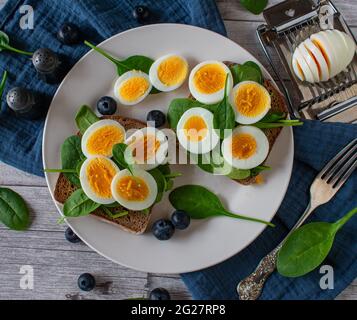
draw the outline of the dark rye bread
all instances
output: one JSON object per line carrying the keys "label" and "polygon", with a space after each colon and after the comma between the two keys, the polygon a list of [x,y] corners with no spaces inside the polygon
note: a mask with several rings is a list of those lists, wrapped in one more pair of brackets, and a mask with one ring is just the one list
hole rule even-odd
{"label": "dark rye bread", "polygon": [[[114,219],[105,214],[101,209],[98,209],[91,214],[101,220],[119,227],[129,232],[136,234],[140,234],[144,233],[149,223],[151,213],[144,213],[140,211],[129,211],[129,214],[123,217],[118,218]],[[57,181],[54,193],[55,200],[63,204],[69,197],[77,188],[61,173]],[[125,118],[118,116],[106,116],[102,119],[110,119],[118,121],[126,130],[135,129],[140,129],[146,127],[145,123],[135,120],[136,119]],[[127,210],[120,206],[114,208],[109,208],[114,214]]]}

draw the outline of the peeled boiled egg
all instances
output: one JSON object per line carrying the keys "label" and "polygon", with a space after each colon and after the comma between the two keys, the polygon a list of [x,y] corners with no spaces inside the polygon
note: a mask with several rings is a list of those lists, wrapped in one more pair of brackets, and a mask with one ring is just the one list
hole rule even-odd
{"label": "peeled boiled egg", "polygon": [[189,66],[185,58],[179,55],[169,54],[171,55],[166,55],[156,60],[153,64],[150,69],[149,76],[151,82],[154,87],[159,90],[165,92],[172,91],[180,87],[184,82],[188,76]]}
{"label": "peeled boiled egg", "polygon": [[124,127],[116,121],[108,119],[98,121],[93,124],[87,129],[83,135],[81,142],[81,146],[83,154],[88,158],[95,156],[99,156],[112,157],[112,150],[114,145],[125,141],[125,135],[126,135]]}
{"label": "peeled boiled egg", "polygon": [[84,192],[88,197],[90,199],[97,203],[104,204],[110,204],[115,202],[115,201],[112,195],[111,188],[112,181],[115,176],[120,170],[113,161],[105,157],[99,156],[101,157],[96,157],[85,160],[81,167],[80,172],[80,178],[81,186]]}
{"label": "peeled boiled egg", "polygon": [[314,82],[319,82],[320,80],[320,74],[316,61],[309,50],[305,47],[304,43],[301,43],[298,47],[302,56],[311,72]]}
{"label": "peeled boiled egg", "polygon": [[236,122],[243,124],[252,124],[257,122],[263,118],[267,114],[271,107],[271,98],[269,93],[264,86],[252,81],[246,81],[239,83],[234,87],[230,96],[230,102],[235,112],[236,116]]}
{"label": "peeled boiled egg", "polygon": [[315,81],[314,77],[300,50],[297,46],[293,55],[293,60],[292,65],[297,69],[294,69],[295,73],[297,74],[299,78],[307,81],[311,83],[314,83]]}
{"label": "peeled boiled egg", "polygon": [[240,169],[251,169],[256,167],[263,163],[267,157],[269,152],[269,142],[262,130],[252,126],[239,126],[233,130],[232,135],[224,139],[222,143],[222,153],[224,158],[232,167]]}
{"label": "peeled boiled egg", "polygon": [[196,107],[188,110],[183,114],[178,123],[177,128],[177,134],[178,140],[181,146],[186,150],[192,153],[197,154],[203,154],[209,152],[216,146],[219,141],[219,137],[213,127],[213,114],[206,109],[200,107]]}
{"label": "peeled boiled egg", "polygon": [[116,175],[112,181],[111,187],[111,191],[113,195],[115,200],[124,207],[128,209],[137,211],[146,209],[152,206],[156,199],[158,191],[157,185],[155,180],[150,173],[140,169],[134,169],[133,175],[127,170],[123,170],[116,174]]}
{"label": "peeled boiled egg", "polygon": [[166,135],[161,131],[153,127],[149,127],[138,130],[127,139],[125,143],[128,145],[128,151],[134,163],[135,167],[145,170],[150,170],[155,168],[161,164],[165,163],[167,159],[168,145],[168,141]]}
{"label": "peeled boiled egg", "polygon": [[233,86],[233,80],[232,75],[228,67],[224,63],[217,61],[206,61],[199,64],[191,71],[189,79],[189,88],[192,95],[195,99],[202,103],[207,104],[214,104],[219,102],[224,98],[225,88],[225,83],[228,74],[227,93],[229,95]]}
{"label": "peeled boiled egg", "polygon": [[134,70],[132,71],[128,71],[118,78],[114,86],[114,94],[117,98],[121,104],[130,106],[137,104],[144,100],[149,94],[152,88],[152,85],[150,81],[149,77],[145,72],[139,71]]}

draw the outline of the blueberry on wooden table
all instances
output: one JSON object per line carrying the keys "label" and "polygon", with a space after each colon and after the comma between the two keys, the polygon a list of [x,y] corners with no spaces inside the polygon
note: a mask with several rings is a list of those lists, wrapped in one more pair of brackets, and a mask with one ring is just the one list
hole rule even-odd
{"label": "blueberry on wooden table", "polygon": [[80,31],[78,27],[72,23],[66,23],[61,26],[61,27],[58,32],[57,35],[58,40],[64,44],[69,45],[71,45],[79,43],[80,39]]}
{"label": "blueberry on wooden table", "polygon": [[171,300],[170,294],[169,293],[166,289],[162,288],[156,288],[151,291],[149,295],[149,300]]}
{"label": "blueberry on wooden table", "polygon": [[181,210],[177,210],[172,214],[171,219],[171,221],[175,227],[177,229],[182,230],[187,229],[190,224],[190,217],[185,211]]}
{"label": "blueberry on wooden table", "polygon": [[100,114],[105,115],[112,115],[116,113],[117,109],[117,103],[113,98],[108,96],[103,96],[105,97],[100,98],[97,103],[97,109]]}
{"label": "blueberry on wooden table", "polygon": [[81,290],[86,291],[90,291],[94,289],[96,284],[95,278],[91,274],[87,273],[83,273],[85,274],[80,275],[78,279],[78,286]]}
{"label": "blueberry on wooden table", "polygon": [[149,8],[145,6],[136,6],[133,11],[133,16],[138,22],[142,24],[150,22],[151,16],[151,12]]}
{"label": "blueberry on wooden table", "polygon": [[170,220],[160,219],[153,224],[152,231],[153,235],[159,240],[163,241],[165,240],[169,240],[173,235],[175,231],[175,227],[174,226]]}
{"label": "blueberry on wooden table", "polygon": [[81,240],[73,231],[70,227],[68,227],[65,232],[65,236],[66,240],[72,243],[77,243],[81,242]]}
{"label": "blueberry on wooden table", "polygon": [[156,128],[162,127],[166,122],[166,117],[164,113],[162,111],[158,110],[153,110],[149,112],[147,116],[147,121],[154,122]]}

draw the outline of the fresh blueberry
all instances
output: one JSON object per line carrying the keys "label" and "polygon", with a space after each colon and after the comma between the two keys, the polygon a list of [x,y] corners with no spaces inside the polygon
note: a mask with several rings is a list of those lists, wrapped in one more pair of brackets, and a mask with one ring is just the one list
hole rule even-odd
{"label": "fresh blueberry", "polygon": [[170,294],[169,293],[166,289],[162,288],[157,288],[151,291],[149,296],[149,300],[171,300]]}
{"label": "fresh blueberry", "polygon": [[85,273],[81,275],[80,275],[78,279],[78,285],[81,290],[85,291],[89,291],[93,290],[96,284],[95,278],[90,274],[89,273]]}
{"label": "fresh blueberry", "polygon": [[177,210],[172,214],[171,219],[171,221],[175,227],[176,229],[183,230],[187,228],[190,224],[190,217],[185,211],[181,210]]}
{"label": "fresh blueberry", "polygon": [[168,240],[173,236],[175,229],[175,228],[171,221],[170,220],[160,219],[153,224],[152,231],[155,237],[159,240]]}
{"label": "fresh blueberry", "polygon": [[66,240],[67,240],[72,243],[76,243],[81,242],[81,239],[74,233],[72,229],[68,227],[65,232],[65,236]]}
{"label": "fresh blueberry", "polygon": [[62,25],[57,34],[57,37],[59,41],[67,45],[77,44],[80,40],[80,32],[79,28],[75,25],[71,23],[66,23]]}
{"label": "fresh blueberry", "polygon": [[151,17],[151,13],[148,7],[144,6],[137,6],[134,8],[133,15],[133,16],[139,23],[144,24],[149,22]]}
{"label": "fresh blueberry", "polygon": [[155,122],[155,127],[158,128],[163,126],[166,122],[166,117],[164,113],[162,111],[158,110],[153,110],[149,112],[147,116],[147,121]]}
{"label": "fresh blueberry", "polygon": [[97,109],[100,114],[105,115],[112,115],[116,113],[117,108],[117,104],[115,100],[111,97],[107,96],[100,98],[97,103]]}

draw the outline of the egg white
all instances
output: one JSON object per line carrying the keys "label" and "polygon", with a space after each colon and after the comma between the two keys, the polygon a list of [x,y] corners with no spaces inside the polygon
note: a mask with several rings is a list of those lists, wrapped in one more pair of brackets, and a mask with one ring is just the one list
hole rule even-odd
{"label": "egg white", "polygon": [[[99,129],[106,126],[114,126],[123,132],[124,140],[125,142],[125,130],[123,126],[118,122],[114,120],[106,119],[104,120],[100,120],[92,124],[85,132],[82,137],[81,142],[81,148],[84,155],[88,158],[95,156],[101,156],[99,155],[89,153],[87,145],[88,141],[92,134],[93,134]],[[111,157],[113,156],[112,152],[108,154],[104,156]]]}
{"label": "egg white", "polygon": [[[222,154],[225,161],[235,168],[242,169],[251,169],[256,167],[263,163],[267,157],[269,152],[269,142],[265,134],[260,129],[253,126],[239,126],[233,130],[232,135],[224,139],[222,143]],[[255,153],[250,157],[246,159],[241,159],[233,158],[231,147],[232,139],[235,134],[248,134],[252,136],[255,140],[257,145],[257,149]]]}
{"label": "egg white", "polygon": [[319,74],[319,70],[317,65],[315,61],[311,55],[308,51],[303,42],[298,47],[302,56],[303,57],[313,76],[314,82],[319,82],[320,80]]}
{"label": "egg white", "polygon": [[166,163],[167,161],[168,145],[168,141],[166,135],[161,131],[153,127],[147,127],[136,131],[124,141],[128,146],[128,150],[131,150],[130,145],[137,139],[141,139],[147,135],[154,135],[159,142],[160,142],[160,146],[156,152],[155,158],[151,159],[148,159],[147,163],[139,163],[140,160],[133,158],[134,163],[134,167],[139,169],[146,170],[150,170],[155,168],[162,164]]}
{"label": "egg white", "polygon": [[79,177],[80,175],[80,181],[82,189],[87,196],[88,198],[97,203],[102,204],[110,204],[115,202],[114,198],[113,197],[109,198],[105,198],[101,197],[95,193],[95,192],[91,187],[88,180],[87,173],[86,175],[87,168],[91,161],[92,161],[96,158],[101,158],[106,159],[115,170],[118,173],[120,170],[116,164],[111,160],[107,158],[102,156],[98,156],[98,157],[86,159],[83,163],[81,167]]}
{"label": "egg white", "polygon": [[[219,137],[213,127],[213,114],[206,109],[199,107],[188,109],[184,114],[183,114],[178,123],[177,128],[177,137],[180,144],[184,149],[194,154],[203,154],[209,152],[217,145],[219,141]],[[193,141],[189,141],[186,136],[184,127],[187,120],[193,116],[199,116],[205,121],[207,129],[207,133],[205,137],[200,141],[195,142]]]}
{"label": "egg white", "polygon": [[135,169],[133,173],[134,177],[141,178],[146,184],[149,190],[149,193],[146,199],[142,201],[129,201],[121,196],[117,191],[116,187],[119,182],[122,178],[127,176],[131,176],[131,174],[127,169],[119,172],[114,178],[111,185],[111,188],[114,199],[120,204],[127,209],[137,211],[143,210],[148,208],[152,206],[155,202],[158,192],[157,184],[155,180],[151,174],[143,170],[139,169]]}
{"label": "egg white", "polygon": [[182,84],[186,81],[187,77],[187,74],[186,76],[181,82],[171,86],[169,86],[163,83],[162,82],[159,78],[158,73],[158,69],[163,62],[167,59],[173,57],[179,57],[186,65],[188,71],[189,66],[187,60],[183,57],[179,55],[173,54],[169,54],[164,56],[163,56],[156,60],[152,65],[149,72],[149,77],[152,84],[155,88],[163,92],[169,92],[177,89],[182,86]]}
{"label": "egg white", "polygon": [[[141,71],[133,70],[125,73],[116,80],[114,87],[114,94],[121,104],[129,106],[138,104],[142,101],[148,96],[152,89],[152,85],[151,83],[148,75]],[[139,77],[143,78],[147,80],[149,84],[149,86],[145,93],[137,99],[133,101],[128,101],[121,96],[120,93],[120,89],[123,84],[124,83],[128,80],[135,77]]]}
{"label": "egg white", "polygon": [[342,70],[346,69],[353,59],[356,51],[356,44],[352,37],[344,32],[342,32],[338,30],[333,30],[329,31],[331,32],[337,37],[336,40],[339,39],[341,44],[338,47],[342,49],[344,43],[344,49],[345,47],[344,54],[345,52],[344,60],[342,66]]}
{"label": "egg white", "polygon": [[305,80],[311,83],[313,83],[315,82],[314,77],[302,54],[298,46],[295,50],[293,57],[293,60],[296,59],[300,66],[304,75]]}
{"label": "egg white", "polygon": [[[256,82],[250,81],[244,81],[240,83],[239,83],[234,87],[230,96],[230,102],[233,107],[234,111],[236,115],[236,122],[240,123],[241,124],[252,124],[257,122],[264,118],[265,115],[267,114],[271,107],[271,98],[269,93],[264,86],[263,86]],[[261,89],[268,98],[268,102],[263,112],[257,116],[255,117],[248,117],[244,115],[241,114],[237,109],[235,103],[235,99],[237,92],[241,86],[249,83],[253,84]]]}
{"label": "egg white", "polygon": [[209,94],[205,94],[200,92],[196,89],[194,81],[194,77],[197,71],[201,68],[206,65],[212,64],[216,64],[222,67],[228,75],[227,90],[227,95],[229,95],[233,87],[233,78],[230,70],[224,63],[217,61],[211,60],[209,61],[205,61],[197,65],[191,72],[189,78],[189,88],[192,95],[196,100],[202,103],[207,104],[214,104],[219,102],[224,99],[225,87],[215,93]]}

